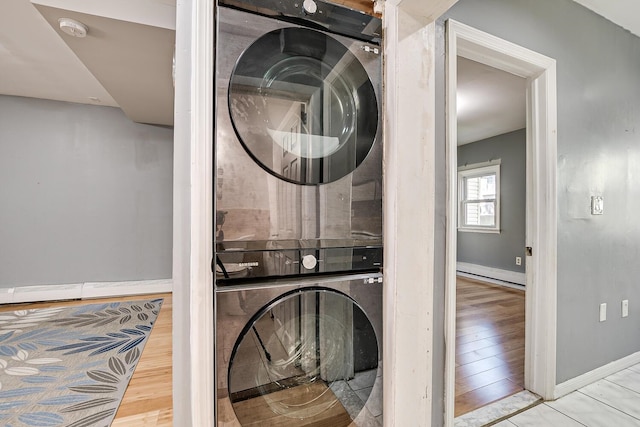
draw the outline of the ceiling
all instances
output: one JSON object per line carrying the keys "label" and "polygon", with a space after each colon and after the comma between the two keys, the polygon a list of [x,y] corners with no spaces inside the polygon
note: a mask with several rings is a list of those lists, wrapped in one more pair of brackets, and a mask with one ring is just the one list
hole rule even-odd
{"label": "ceiling", "polygon": [[[175,0],[33,0],[0,0],[0,94],[30,97],[89,104],[120,107],[132,120],[145,123],[173,125],[173,99],[172,64],[175,34]],[[62,17],[73,18],[87,25],[89,29],[86,38],[75,38],[61,32],[57,20]]]}
{"label": "ceiling", "polygon": [[[458,145],[463,145],[526,127],[526,88],[524,79],[497,69],[463,58],[458,57],[457,100],[458,114],[457,119]],[[640,36],[640,0],[574,0],[577,2],[635,34]]]}
{"label": "ceiling", "polygon": [[[134,121],[172,125],[173,93],[171,74],[175,20],[176,0],[32,0],[0,0],[0,94],[120,107]],[[636,34],[640,34],[640,2],[636,0],[574,0]],[[60,32],[57,21],[61,16],[74,17],[90,27],[85,39],[74,39]],[[476,116],[472,115],[475,124],[484,122]],[[466,133],[464,121],[461,125],[461,136]],[[481,68],[480,73],[489,76],[488,70]],[[486,98],[482,109],[488,110]]]}
{"label": "ceiling", "polygon": [[526,127],[526,79],[465,58],[457,57],[457,127],[458,145],[462,145],[520,129]]}
{"label": "ceiling", "polygon": [[640,36],[640,2],[637,0],[573,0],[600,15],[606,18],[612,22],[638,36]]}

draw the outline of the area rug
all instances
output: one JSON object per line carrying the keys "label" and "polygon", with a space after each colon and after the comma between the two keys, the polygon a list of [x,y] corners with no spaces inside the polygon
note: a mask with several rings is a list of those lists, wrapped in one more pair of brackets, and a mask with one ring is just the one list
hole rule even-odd
{"label": "area rug", "polygon": [[162,299],[134,301],[66,307],[0,312],[0,425],[8,427],[33,426],[64,426],[68,427],[107,426],[111,424],[161,307]]}

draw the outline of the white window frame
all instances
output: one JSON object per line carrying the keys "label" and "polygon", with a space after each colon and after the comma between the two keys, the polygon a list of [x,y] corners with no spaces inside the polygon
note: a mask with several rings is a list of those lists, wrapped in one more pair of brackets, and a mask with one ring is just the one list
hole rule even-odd
{"label": "white window frame", "polygon": [[[496,233],[500,233],[500,165],[500,161],[493,161],[489,164],[485,163],[483,164],[471,165],[458,168],[458,230],[465,232]],[[495,174],[496,180],[496,192],[495,199],[490,199],[474,200],[474,202],[489,202],[493,201],[495,203],[494,212],[495,220],[493,226],[469,226],[464,223],[464,205],[467,201],[465,187],[465,179],[477,177],[491,174]]]}

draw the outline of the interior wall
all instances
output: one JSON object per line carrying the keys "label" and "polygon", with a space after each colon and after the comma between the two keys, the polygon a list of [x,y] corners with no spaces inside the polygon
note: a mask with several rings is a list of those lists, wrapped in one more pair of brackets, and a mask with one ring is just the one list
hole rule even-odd
{"label": "interior wall", "polygon": [[[458,147],[458,166],[472,165],[500,159],[500,233],[467,232],[457,231],[457,261],[482,266],[523,273],[525,272],[524,257],[526,216],[526,128],[467,144]],[[522,266],[515,265],[515,257],[522,257]]]}
{"label": "interior wall", "polygon": [[119,281],[170,278],[172,271],[172,189],[173,129],[135,123],[126,118],[120,109],[0,95],[0,287],[78,283],[98,281]]}
{"label": "interior wall", "polygon": [[[561,383],[640,350],[640,335],[636,334],[640,313],[640,289],[637,285],[640,267],[636,261],[640,250],[640,229],[637,225],[637,213],[640,208],[640,181],[636,176],[640,166],[640,150],[636,133],[640,126],[640,40],[632,34],[570,0],[460,0],[443,18],[451,18],[555,59],[557,63],[558,109],[558,219],[557,382]],[[594,195],[604,196],[604,215],[595,216],[590,214],[590,198]],[[598,322],[599,303],[608,303],[607,322]],[[630,316],[622,319],[620,309],[622,299],[630,299]],[[444,108],[444,98],[438,98],[438,108]]]}

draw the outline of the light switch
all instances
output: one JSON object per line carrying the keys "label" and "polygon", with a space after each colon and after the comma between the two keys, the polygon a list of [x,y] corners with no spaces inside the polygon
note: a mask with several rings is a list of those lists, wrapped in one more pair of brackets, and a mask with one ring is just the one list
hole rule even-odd
{"label": "light switch", "polygon": [[601,322],[606,321],[606,314],[607,304],[605,303],[601,303],[599,307],[599,321]]}
{"label": "light switch", "polygon": [[594,215],[602,215],[603,213],[603,197],[601,196],[591,196],[591,214]]}

